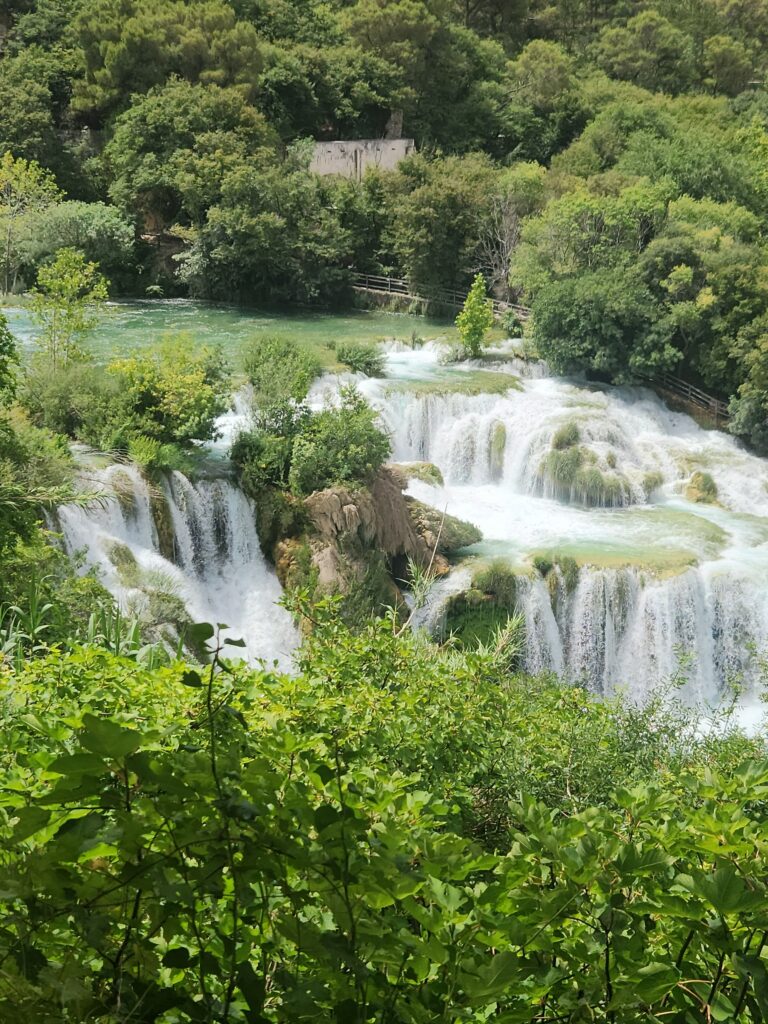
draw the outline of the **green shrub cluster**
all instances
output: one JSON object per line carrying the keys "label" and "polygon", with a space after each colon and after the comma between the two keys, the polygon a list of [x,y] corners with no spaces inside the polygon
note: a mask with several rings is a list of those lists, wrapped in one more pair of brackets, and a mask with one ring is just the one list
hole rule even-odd
{"label": "green shrub cluster", "polygon": [[100,450],[123,452],[135,456],[140,464],[154,469],[177,465],[183,450],[190,449],[195,441],[212,439],[215,435],[215,420],[227,409],[229,402],[229,373],[219,348],[195,348],[190,338],[180,336],[165,340],[148,352],[101,367],[76,360],[56,369],[46,362],[36,361],[25,374],[19,397],[34,424],[83,442]]}
{"label": "green shrub cluster", "polygon": [[[703,736],[692,718],[657,701],[644,709],[594,701],[582,690],[502,675],[491,657],[444,653],[379,621],[353,634],[322,607],[311,612],[319,622],[293,679],[223,663],[220,651],[205,671],[178,664],[154,670],[92,648],[52,654],[0,679],[0,760],[6,784],[0,797],[1,954],[5,957],[0,1009],[8,1019],[104,1022],[116,1019],[200,1021],[335,1019],[421,1022],[434,1018],[531,1020],[542,1016],[634,1024],[713,1017],[756,1024],[767,1012],[760,942],[768,898],[761,868],[768,836],[765,812],[768,770],[759,742]],[[198,640],[212,640],[214,627],[197,627]]]}
{"label": "green shrub cluster", "polygon": [[344,342],[336,345],[336,354],[339,362],[350,368],[354,372],[361,373],[368,377],[380,377],[384,376],[385,359],[384,354],[372,345],[353,342]]}
{"label": "green shrub cluster", "polygon": [[319,375],[321,368],[319,363],[308,350],[292,339],[274,335],[254,339],[247,348],[243,357],[244,370],[254,390],[254,397],[257,404],[272,403],[281,400],[304,401],[315,378]]}
{"label": "green shrub cluster", "polygon": [[289,489],[299,497],[336,484],[359,486],[368,483],[390,454],[390,441],[376,424],[376,414],[353,387],[342,391],[340,404],[312,414],[306,407],[287,402],[268,407],[257,413],[255,428],[240,435],[232,446],[231,457],[238,468],[242,481],[248,492],[255,496],[265,487]]}

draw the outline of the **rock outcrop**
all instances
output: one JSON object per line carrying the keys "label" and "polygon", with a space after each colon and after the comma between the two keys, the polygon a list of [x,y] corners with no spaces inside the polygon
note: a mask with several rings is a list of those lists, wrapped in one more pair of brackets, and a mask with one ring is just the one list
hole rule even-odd
{"label": "rock outcrop", "polygon": [[319,592],[349,594],[357,588],[363,588],[370,603],[377,606],[399,605],[404,601],[398,585],[406,575],[408,560],[441,576],[449,571],[448,555],[481,539],[481,533],[474,527],[403,494],[407,481],[405,474],[394,466],[388,466],[380,470],[369,488],[354,490],[341,486],[315,492],[303,501],[305,529],[302,535],[282,539],[275,545],[274,558],[279,578],[284,586],[308,585]]}

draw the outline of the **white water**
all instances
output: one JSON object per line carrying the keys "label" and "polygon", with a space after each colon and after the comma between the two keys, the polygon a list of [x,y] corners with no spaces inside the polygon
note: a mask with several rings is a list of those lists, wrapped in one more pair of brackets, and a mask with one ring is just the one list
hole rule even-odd
{"label": "white water", "polygon": [[[716,703],[734,686],[745,690],[744,702],[757,708],[762,675],[759,654],[768,655],[768,463],[744,451],[728,434],[701,429],[690,417],[670,411],[647,389],[596,389],[536,373],[503,395],[427,393],[411,386],[413,381],[445,383],[448,371],[438,365],[436,352],[393,352],[388,357],[388,380],[363,384],[392,437],[394,459],[404,462],[426,460],[439,465],[446,482],[441,489],[413,480],[410,489],[415,496],[481,527],[485,540],[472,551],[482,558],[502,557],[521,571],[517,598],[527,623],[526,665],[531,671],[552,670],[601,692],[623,689],[640,698],[656,683],[677,677],[688,699]],[[618,473],[627,484],[621,507],[595,509],[555,500],[539,468],[558,428],[576,420],[581,440],[603,472]],[[581,566],[576,587],[569,592],[561,578],[554,602],[546,581],[530,566],[534,555],[554,552],[575,557]],[[710,473],[718,487],[718,506],[693,503],[685,499],[686,485],[696,469]],[[455,586],[442,585],[419,618],[434,629],[445,597]],[[501,429],[507,434],[502,459],[493,456],[493,438]]]}
{"label": "white water", "polygon": [[149,484],[134,465],[116,465],[88,475],[88,489],[98,489],[115,497],[100,507],[84,510],[66,506],[59,513],[65,544],[70,553],[83,551],[87,567],[97,567],[105,584],[125,611],[143,617],[151,616],[153,603],[162,602],[167,594],[180,600],[192,622],[225,623],[229,628],[226,635],[246,640],[245,656],[251,661],[261,659],[287,669],[298,638],[289,613],[276,603],[282,594],[279,582],[260,550],[253,507],[243,493],[227,480],[202,481],[193,485],[182,473],[174,472],[164,479],[159,500],[167,502],[173,527],[173,551],[163,556],[154,518]]}
{"label": "white water", "polygon": [[[701,430],[691,418],[670,411],[645,389],[596,389],[545,376],[542,365],[505,361],[505,368],[524,373],[519,389],[500,394],[440,393],[474,367],[439,365],[439,347],[428,345],[416,351],[390,346],[386,381],[356,380],[380,411],[398,461],[430,460],[439,466],[447,483],[440,489],[412,480],[412,494],[480,526],[486,539],[472,551],[479,559],[504,558],[520,572],[518,598],[527,625],[526,666],[532,671],[551,670],[603,693],[622,688],[641,699],[656,683],[679,677],[688,699],[716,703],[734,685],[744,689],[746,706],[756,708],[761,677],[759,655],[768,655],[768,463],[747,453],[727,434]],[[101,509],[60,511],[69,551],[83,550],[125,609],[145,609],[153,591],[177,594],[193,621],[224,621],[248,643],[247,656],[288,663],[298,638],[287,612],[274,604],[280,595],[279,583],[260,552],[252,506],[229,481],[191,482],[175,473],[163,485],[173,523],[173,559],[162,555],[146,483],[134,467],[114,466],[100,473],[96,485],[124,496]],[[559,427],[576,420],[581,439],[603,471],[620,473],[626,484],[621,507],[595,509],[555,500],[539,468]],[[535,554],[575,556],[580,565],[576,587],[569,591],[561,575],[554,601],[547,583],[531,566]],[[413,621],[430,629],[438,625],[446,598],[470,583],[470,564],[439,584]],[[685,498],[685,486],[696,469],[710,473],[718,486],[719,505],[693,504]],[[226,438],[217,446],[222,452],[248,417],[248,401],[242,400],[220,423]],[[139,579],[118,570],[114,551],[123,544],[137,561]],[[339,378],[323,378],[309,397],[315,406],[338,390]],[[507,438],[499,458],[498,434],[502,428]],[[424,392],[424,384],[441,385],[434,393]]]}

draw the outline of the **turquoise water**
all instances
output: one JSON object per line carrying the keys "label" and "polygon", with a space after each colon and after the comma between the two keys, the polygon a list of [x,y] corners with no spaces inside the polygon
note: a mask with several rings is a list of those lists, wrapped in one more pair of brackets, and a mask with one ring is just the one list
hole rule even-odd
{"label": "turquoise water", "polygon": [[[336,363],[332,348],[341,341],[376,341],[395,338],[409,341],[415,331],[422,338],[435,338],[453,333],[452,326],[443,322],[396,313],[352,311],[340,314],[305,311],[272,312],[184,300],[147,300],[109,304],[103,320],[88,339],[86,346],[95,361],[106,362],[151,347],[164,337],[185,334],[197,345],[218,343],[235,369],[239,367],[243,349],[252,339],[271,334],[291,336],[311,347],[326,366]],[[28,308],[8,307],[3,310],[12,331],[24,348],[32,348],[37,330]]]}

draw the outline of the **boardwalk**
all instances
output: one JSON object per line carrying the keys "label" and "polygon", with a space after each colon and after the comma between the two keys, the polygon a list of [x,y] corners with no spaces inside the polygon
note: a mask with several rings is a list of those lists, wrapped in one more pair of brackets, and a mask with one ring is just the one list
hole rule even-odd
{"label": "boardwalk", "polygon": [[[357,292],[400,297],[410,301],[432,302],[450,308],[461,309],[466,299],[466,293],[448,289],[428,289],[410,283],[406,280],[384,276],[356,273],[354,277],[353,289]],[[639,379],[658,389],[666,390],[707,411],[713,416],[717,424],[726,424],[729,418],[728,404],[686,381],[669,373],[662,373],[656,376],[637,374]],[[513,311],[521,321],[528,321],[532,314],[530,307],[493,300],[494,313],[499,316]]]}
{"label": "boardwalk", "polygon": [[[406,280],[377,275],[355,274],[353,286],[354,291],[382,295],[394,295],[413,301],[431,302],[458,310],[462,308],[466,298],[466,293],[448,289],[433,289],[411,284]],[[512,311],[522,320],[530,318],[530,309],[524,306],[493,300],[494,314],[500,315]]]}

